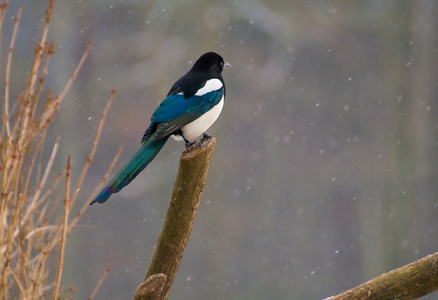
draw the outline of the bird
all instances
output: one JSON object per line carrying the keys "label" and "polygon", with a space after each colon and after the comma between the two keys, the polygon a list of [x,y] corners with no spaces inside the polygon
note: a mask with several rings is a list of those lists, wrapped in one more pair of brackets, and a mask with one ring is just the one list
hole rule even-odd
{"label": "bird", "polygon": [[111,195],[118,192],[130,183],[155,157],[171,136],[179,141],[184,141],[186,150],[195,143],[195,139],[202,134],[202,141],[211,137],[206,131],[218,118],[223,108],[226,91],[225,84],[222,75],[222,71],[231,67],[220,55],[214,52],[207,52],[201,56],[187,73],[175,82],[164,99],[152,114],[151,122],[141,139],[141,147],[137,151],[90,204],[103,203],[108,200]]}

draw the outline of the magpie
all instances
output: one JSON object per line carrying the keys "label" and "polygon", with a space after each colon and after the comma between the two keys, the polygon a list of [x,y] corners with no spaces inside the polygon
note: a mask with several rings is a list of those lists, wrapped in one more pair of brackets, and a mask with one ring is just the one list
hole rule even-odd
{"label": "magpie", "polygon": [[90,204],[103,203],[114,193],[118,192],[129,183],[152,161],[168,140],[170,136],[185,142],[186,149],[193,144],[195,139],[203,133],[203,139],[211,137],[205,132],[216,120],[220,114],[224,104],[224,99],[226,92],[225,85],[222,75],[222,71],[231,67],[218,53],[208,52],[201,56],[187,73],[174,83],[167,95],[152,115],[150,125],[146,130],[142,138],[140,148]]}

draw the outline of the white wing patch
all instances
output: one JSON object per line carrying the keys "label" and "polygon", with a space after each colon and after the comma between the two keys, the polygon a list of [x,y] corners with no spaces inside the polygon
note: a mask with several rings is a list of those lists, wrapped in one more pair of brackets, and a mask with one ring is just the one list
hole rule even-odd
{"label": "white wing patch", "polygon": [[195,95],[196,96],[202,96],[210,92],[218,90],[223,86],[222,82],[219,79],[215,78],[207,81],[205,85],[200,89],[199,89]]}

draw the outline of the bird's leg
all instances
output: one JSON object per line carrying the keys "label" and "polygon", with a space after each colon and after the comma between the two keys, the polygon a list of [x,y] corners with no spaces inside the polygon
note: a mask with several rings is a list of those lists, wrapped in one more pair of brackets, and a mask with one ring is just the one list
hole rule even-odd
{"label": "bird's leg", "polygon": [[207,140],[212,138],[213,136],[209,134],[206,132],[205,133],[204,131],[203,136],[200,141],[201,143]]}
{"label": "bird's leg", "polygon": [[190,147],[194,145],[197,142],[195,141],[191,142],[185,138],[183,134],[181,132],[181,136],[185,142],[185,147],[187,151],[188,151]]}

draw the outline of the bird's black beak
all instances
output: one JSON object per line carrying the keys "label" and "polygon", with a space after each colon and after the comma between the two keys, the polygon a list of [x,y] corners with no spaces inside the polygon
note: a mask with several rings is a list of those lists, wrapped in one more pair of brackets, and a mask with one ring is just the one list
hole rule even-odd
{"label": "bird's black beak", "polygon": [[223,70],[231,68],[231,64],[227,63],[229,62],[224,62],[223,69]]}

